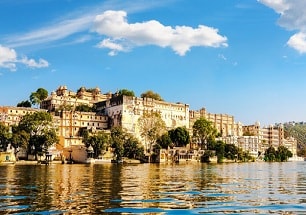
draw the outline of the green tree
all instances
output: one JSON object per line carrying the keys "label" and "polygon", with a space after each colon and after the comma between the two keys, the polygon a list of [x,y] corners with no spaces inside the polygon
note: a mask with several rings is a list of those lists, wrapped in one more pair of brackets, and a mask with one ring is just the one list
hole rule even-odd
{"label": "green tree", "polygon": [[41,103],[42,101],[48,97],[48,91],[46,89],[42,88],[38,88],[36,92],[32,92],[30,96],[30,100],[33,105],[37,104],[37,105]]}
{"label": "green tree", "polygon": [[169,147],[173,147],[171,138],[170,137],[168,133],[168,132],[165,133],[161,135],[161,136],[157,138],[156,142],[161,148],[166,149]]}
{"label": "green tree", "polygon": [[176,147],[185,147],[190,141],[190,136],[188,130],[184,127],[178,127],[174,129],[173,129],[168,132],[170,137],[172,141]]}
{"label": "green tree", "polygon": [[217,134],[217,130],[216,129],[213,125],[212,122],[207,120],[203,118],[197,119],[193,126],[193,137],[200,145],[202,149],[207,149],[207,145],[209,141],[214,141],[215,138]]}
{"label": "green tree", "polygon": [[283,162],[283,161],[287,161],[289,158],[293,156],[291,151],[290,150],[289,151],[287,147],[283,146],[279,146],[277,150],[278,157],[278,161]]}
{"label": "green tree", "polygon": [[159,101],[163,101],[162,97],[157,93],[156,93],[151,90],[149,90],[141,94],[141,98],[151,98]]}
{"label": "green tree", "polygon": [[40,154],[44,153],[46,149],[52,145],[58,142],[58,137],[57,137],[55,128],[53,127],[52,116],[48,113],[43,111],[39,111],[37,112],[25,114],[18,125],[18,130],[27,132],[30,136],[29,139],[29,143],[27,147],[28,148],[28,152],[35,155],[35,156],[37,160],[37,155]]}
{"label": "green tree", "polygon": [[87,138],[89,138],[89,134],[90,134],[88,129],[86,128],[80,128],[79,133],[78,131],[80,137],[81,136],[83,138],[83,142],[86,143]]}
{"label": "green tree", "polygon": [[222,162],[224,158],[226,145],[223,141],[218,141],[214,144],[214,148],[210,149],[211,150],[215,150],[215,153],[217,157],[218,162]]}
{"label": "green tree", "polygon": [[[138,119],[138,124],[141,136],[145,141],[147,153],[151,150],[151,147],[155,142],[166,130],[166,125],[164,121],[162,119],[160,113],[151,111],[147,112],[144,112],[142,116]],[[149,143],[149,146],[146,144]]]}
{"label": "green tree", "polygon": [[237,147],[233,144],[225,144],[225,156],[226,158],[231,160],[235,160],[236,156],[237,158],[238,152],[238,147]]}
{"label": "green tree", "polygon": [[124,149],[123,156],[126,157],[135,159],[139,159],[139,160],[143,159],[144,155],[144,149],[143,147],[135,137],[128,135],[128,137],[124,143],[124,145],[123,143]]}
{"label": "green tree", "polygon": [[74,107],[73,109],[73,105],[67,104],[62,104],[60,105],[59,105],[58,109],[55,111],[73,111]]}
{"label": "green tree", "polygon": [[7,126],[1,122],[0,123],[0,150],[2,151],[6,151],[7,148],[10,141],[11,135],[9,126]]}
{"label": "green tree", "polygon": [[15,156],[17,160],[18,158],[18,153],[21,147],[22,148],[27,148],[27,144],[28,144],[30,138],[30,134],[23,130],[20,130],[18,126],[13,126],[12,128],[12,132],[11,143],[15,150]]}
{"label": "green tree", "polygon": [[17,104],[17,107],[31,107],[31,102],[27,100],[23,101],[22,101]]}
{"label": "green tree", "polygon": [[242,150],[240,147],[238,150],[238,155],[237,159],[240,161],[245,162],[250,160],[254,160],[250,154],[249,151],[242,151]]}
{"label": "green tree", "polygon": [[122,89],[118,91],[119,96],[126,95],[124,96],[128,96],[135,97],[135,95],[134,91],[133,91],[126,89]]}
{"label": "green tree", "polygon": [[264,160],[270,162],[276,161],[276,151],[274,147],[272,146],[269,147],[269,148],[265,150]]}
{"label": "green tree", "polygon": [[210,158],[214,156],[215,156],[215,155],[214,151],[210,150],[205,150],[204,154],[201,156],[201,162],[210,162]]}
{"label": "green tree", "polygon": [[80,91],[92,93],[97,91],[97,88],[90,88],[80,87],[77,91],[77,93],[82,92]]}
{"label": "green tree", "polygon": [[81,104],[75,107],[75,111],[86,112],[93,112],[93,108],[86,104]]}
{"label": "green tree", "polygon": [[122,128],[123,127],[113,127],[111,130],[111,146],[114,150],[114,152],[115,158],[117,162],[122,160],[123,155],[124,151],[124,149],[123,145],[125,141],[126,137],[126,135]]}
{"label": "green tree", "polygon": [[89,135],[88,136],[84,138],[85,146],[87,147],[92,146],[94,151],[94,155],[93,156],[94,158],[98,158],[102,153],[105,149],[106,150],[109,145],[109,138],[110,140],[109,134],[106,133],[102,131],[99,131],[99,132]]}

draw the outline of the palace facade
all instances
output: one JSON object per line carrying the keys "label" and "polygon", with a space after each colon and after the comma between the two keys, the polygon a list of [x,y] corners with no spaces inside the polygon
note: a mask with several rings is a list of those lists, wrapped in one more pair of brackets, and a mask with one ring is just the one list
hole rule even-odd
{"label": "palace facade", "polygon": [[67,89],[67,86],[59,86],[57,90],[52,92],[46,99],[41,102],[41,108],[44,109],[48,110],[50,112],[55,111],[61,109],[69,109],[73,110],[76,107],[80,105],[87,105],[91,108],[95,103],[106,100],[110,98],[111,98],[111,93],[103,94],[102,94],[100,89],[98,87],[93,89],[86,89],[85,87],[81,87],[77,92],[73,92],[73,91]]}
{"label": "palace facade", "polygon": [[[260,151],[262,153],[270,146],[277,147],[281,145],[285,146],[296,156],[297,141],[293,138],[287,139],[284,138],[284,131],[282,125],[274,126],[269,126],[261,128],[258,122],[253,125],[244,126],[239,122],[235,122],[234,116],[226,114],[218,114],[210,113],[204,108],[196,111],[190,109],[189,104],[167,102],[155,100],[151,98],[143,98],[113,94],[112,93],[102,94],[99,88],[96,88],[88,90],[83,87],[76,92],[68,90],[66,86],[60,86],[56,91],[51,93],[45,100],[41,102],[41,109],[17,107],[0,107],[0,121],[9,126],[18,124],[21,119],[25,114],[37,111],[49,111],[53,116],[53,120],[58,132],[59,142],[57,145],[60,150],[84,149],[84,144],[81,135],[82,129],[94,131],[104,130],[108,131],[115,126],[120,126],[140,140],[144,144],[145,150],[149,147],[146,142],[142,139],[140,129],[138,125],[139,118],[146,112],[158,112],[165,123],[167,130],[173,129],[177,127],[185,127],[192,134],[192,127],[195,121],[201,118],[204,118],[212,122],[220,135],[219,139],[228,144],[234,144],[244,150],[249,152],[253,157],[257,157]],[[76,107],[80,105],[95,106],[95,112],[86,112],[76,111]]]}
{"label": "palace facade", "polygon": [[[155,100],[151,98],[142,98],[122,95],[120,96],[115,94],[112,98],[102,102],[96,103],[96,107],[99,114],[106,115],[109,119],[110,127],[118,126],[122,126],[126,131],[132,134],[140,140],[142,140],[140,129],[138,125],[138,119],[146,112],[158,112],[165,123],[168,130],[178,127],[185,127],[189,130],[189,105],[180,103],[173,103],[162,101]],[[148,149],[149,146],[147,146],[145,141],[141,141],[145,144],[145,148]]]}

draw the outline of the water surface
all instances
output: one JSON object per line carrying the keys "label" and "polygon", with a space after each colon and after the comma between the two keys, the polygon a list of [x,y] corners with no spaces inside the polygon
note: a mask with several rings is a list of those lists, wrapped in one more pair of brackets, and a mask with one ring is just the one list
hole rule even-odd
{"label": "water surface", "polygon": [[306,214],[306,162],[266,163],[205,164],[198,163],[192,164],[150,164],[124,165],[118,164],[80,165],[57,164],[45,165],[16,165],[0,166],[0,214],[225,214]]}

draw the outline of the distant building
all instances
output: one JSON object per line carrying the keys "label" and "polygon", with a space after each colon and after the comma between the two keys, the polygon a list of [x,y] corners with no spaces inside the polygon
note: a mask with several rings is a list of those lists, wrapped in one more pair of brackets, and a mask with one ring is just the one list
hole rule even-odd
{"label": "distant building", "polygon": [[259,155],[260,144],[260,140],[259,140],[258,136],[240,136],[242,137],[238,137],[238,144],[237,146],[242,149],[242,151],[250,153],[248,154],[256,159]]}
{"label": "distant building", "polygon": [[297,159],[298,155],[297,157],[297,139],[293,138],[294,137],[290,137],[286,139],[284,139],[283,144],[283,145],[289,149],[290,152],[291,150],[293,157],[293,159]]}
{"label": "distant building", "polygon": [[276,149],[280,146],[282,145],[287,147],[293,154],[296,154],[297,147],[296,142],[293,137],[288,139],[284,139],[284,128],[282,124],[272,125],[271,125],[261,128],[259,122],[257,122],[253,125],[243,126],[244,135],[246,135],[258,137],[260,144],[259,151],[263,153],[271,146],[275,148]]}
{"label": "distant building", "polygon": [[242,136],[243,132],[242,129],[242,125],[239,121],[237,124],[234,120],[234,116],[229,115],[225,114],[218,114],[208,113],[205,108],[203,108],[198,111],[190,111],[190,129],[192,129],[192,127],[196,120],[201,119],[199,118],[204,118],[207,120],[212,122],[215,127],[222,137],[235,136]]}

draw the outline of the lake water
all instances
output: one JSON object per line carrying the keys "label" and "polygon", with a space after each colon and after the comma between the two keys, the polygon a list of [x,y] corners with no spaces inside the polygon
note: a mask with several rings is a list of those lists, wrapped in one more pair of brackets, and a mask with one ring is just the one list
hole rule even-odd
{"label": "lake water", "polygon": [[252,214],[306,214],[306,162],[267,163],[262,162],[258,163],[206,164],[197,163],[193,164],[144,164],[130,165],[112,164],[80,165],[76,164],[26,165],[14,165],[0,166],[0,214],[146,214]]}

